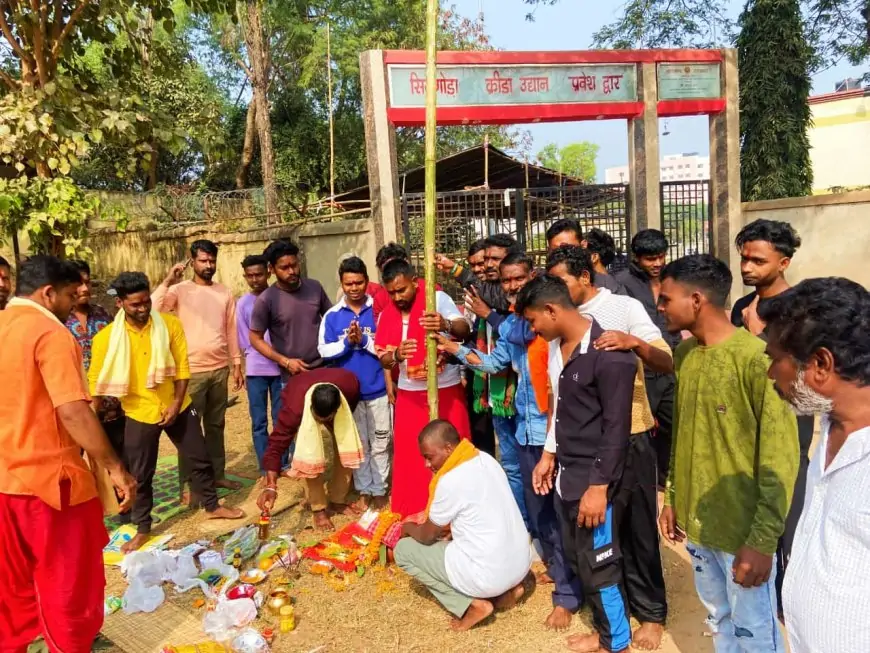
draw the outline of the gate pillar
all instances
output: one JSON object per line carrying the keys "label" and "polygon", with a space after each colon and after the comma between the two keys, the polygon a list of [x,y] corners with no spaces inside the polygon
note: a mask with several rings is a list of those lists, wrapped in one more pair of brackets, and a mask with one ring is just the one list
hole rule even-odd
{"label": "gate pillar", "polygon": [[628,120],[629,168],[629,218],[630,236],[646,228],[662,229],[660,199],[660,170],[656,67],[656,63],[645,63],[638,64],[638,98],[643,102],[644,108],[643,113],[640,117]]}
{"label": "gate pillar", "polygon": [[391,241],[398,241],[402,231],[400,219],[398,169],[395,139],[395,129],[388,119],[388,90],[383,50],[363,51],[360,56],[360,69],[367,164],[371,210],[377,249]]}

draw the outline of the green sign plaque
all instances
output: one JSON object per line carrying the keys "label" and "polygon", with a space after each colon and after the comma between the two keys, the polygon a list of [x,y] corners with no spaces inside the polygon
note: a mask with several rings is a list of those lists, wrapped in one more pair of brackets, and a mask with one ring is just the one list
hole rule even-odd
{"label": "green sign plaque", "polygon": [[720,63],[658,63],[657,68],[658,92],[658,100],[716,99],[721,97]]}
{"label": "green sign plaque", "polygon": [[[603,102],[633,102],[637,100],[636,64],[571,64],[567,65],[529,65],[507,66],[457,65],[439,66],[437,70],[437,104],[442,107],[520,105],[569,104]],[[391,108],[421,108],[425,106],[425,66],[413,64],[389,64],[388,69]]]}

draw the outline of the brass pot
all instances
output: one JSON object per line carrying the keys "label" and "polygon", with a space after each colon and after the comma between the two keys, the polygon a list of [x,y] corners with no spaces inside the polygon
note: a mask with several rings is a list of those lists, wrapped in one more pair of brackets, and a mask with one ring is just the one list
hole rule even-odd
{"label": "brass pot", "polygon": [[281,607],[287,605],[291,605],[292,601],[288,592],[284,589],[276,589],[271,592],[266,602],[267,609],[275,616],[279,616]]}

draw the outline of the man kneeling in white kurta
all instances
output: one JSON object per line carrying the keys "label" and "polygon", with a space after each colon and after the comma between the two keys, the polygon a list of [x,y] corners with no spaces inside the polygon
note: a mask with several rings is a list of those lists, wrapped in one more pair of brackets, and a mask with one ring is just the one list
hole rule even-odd
{"label": "man kneeling in white kurta", "polygon": [[530,569],[531,557],[528,534],[504,472],[496,460],[484,452],[479,451],[467,440],[461,441],[457,430],[448,421],[436,420],[429,423],[419,434],[419,450],[434,474],[431,484],[425,522],[403,524],[403,537],[395,547],[394,556],[399,567],[425,585],[443,606],[456,617],[450,627],[459,631],[467,630],[491,615],[494,610],[511,608],[524,592],[522,584]]}

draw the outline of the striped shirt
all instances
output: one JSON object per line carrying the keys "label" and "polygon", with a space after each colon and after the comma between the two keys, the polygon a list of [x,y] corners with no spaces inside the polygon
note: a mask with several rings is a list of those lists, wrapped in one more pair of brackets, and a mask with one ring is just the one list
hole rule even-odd
{"label": "striped shirt", "polygon": [[845,653],[870,651],[870,622],[867,618],[867,590],[870,585],[870,426],[850,434],[830,465],[824,470],[830,422],[823,416],[821,441],[809,468],[804,508],[796,533],[783,588],[783,604],[791,653]]}
{"label": "striped shirt", "polygon": [[[641,302],[627,295],[617,295],[605,288],[600,288],[592,299],[578,308],[580,313],[594,318],[604,330],[619,331],[636,337],[642,341],[670,354],[670,348],[662,336],[660,329],[655,325]],[[649,405],[645,387],[643,363],[638,358],[638,373],[635,380],[632,405],[632,435],[651,430],[655,425],[655,420]]]}

